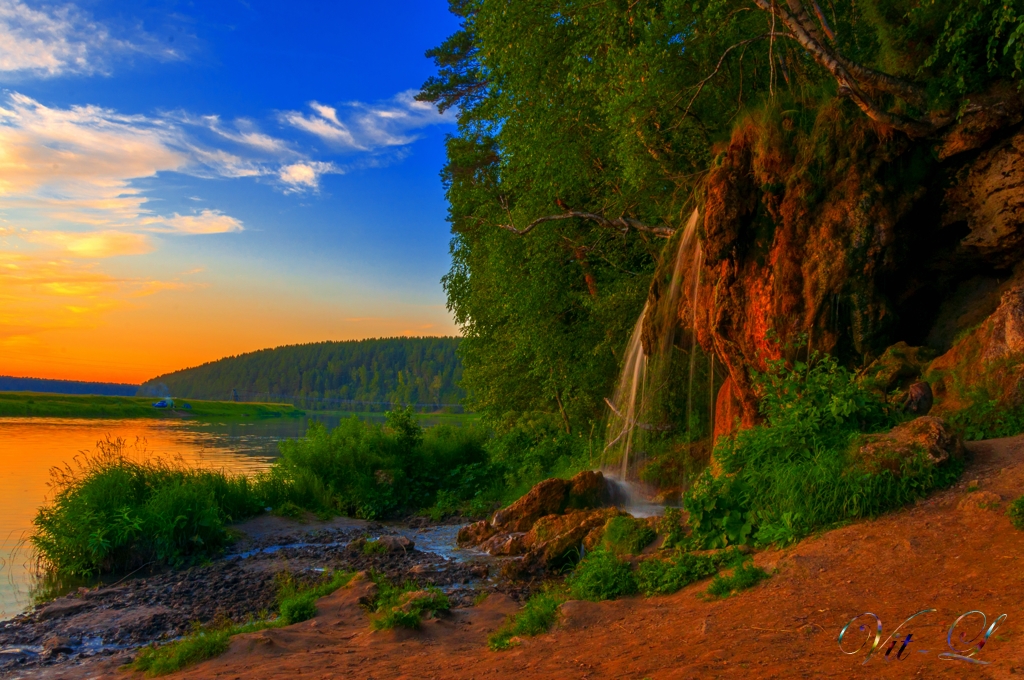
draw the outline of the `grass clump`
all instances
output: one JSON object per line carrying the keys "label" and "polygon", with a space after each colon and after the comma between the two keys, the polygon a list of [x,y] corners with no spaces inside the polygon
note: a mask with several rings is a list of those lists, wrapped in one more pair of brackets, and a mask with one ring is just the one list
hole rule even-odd
{"label": "grass clump", "polygon": [[638,591],[638,584],[629,562],[606,550],[598,548],[585,555],[565,581],[572,598],[593,601],[601,601],[634,594]]}
{"label": "grass clump", "polygon": [[684,552],[679,552],[672,558],[646,560],[639,565],[636,576],[639,590],[646,596],[671,594],[692,583],[715,575],[723,565],[736,563],[743,557],[739,551],[730,550],[714,554],[702,555]]}
{"label": "grass clump", "polygon": [[629,555],[638,554],[656,538],[656,533],[646,521],[627,516],[619,516],[609,520],[606,526],[601,545],[606,550],[617,555]]}
{"label": "grass clump", "polygon": [[337,571],[327,575],[325,579],[312,585],[302,585],[297,582],[292,575],[286,572],[278,578],[278,605],[279,617],[284,625],[290,625],[313,618],[317,614],[316,604],[317,600],[330,594],[348,584],[354,576],[354,572],[347,572]]}
{"label": "grass clump", "polygon": [[747,561],[739,565],[733,570],[732,574],[726,575],[719,574],[713,579],[706,592],[710,597],[725,598],[733,593],[751,588],[769,577],[768,572],[756,566],[751,562]]}
{"label": "grass clump", "polygon": [[378,540],[369,540],[364,543],[362,549],[363,555],[385,554],[388,550],[387,546],[382,543]]}
{"label": "grass clump", "polygon": [[518,644],[517,638],[525,636],[534,636],[548,631],[558,618],[558,608],[568,598],[564,589],[549,588],[532,595],[525,603],[521,611],[507,618],[504,624],[488,637],[488,646],[493,652],[506,650]]}
{"label": "grass clump", "polygon": [[923,456],[903,461],[898,472],[886,470],[870,474],[851,461],[850,451],[859,434],[888,430],[898,416],[830,356],[814,355],[808,363],[770,362],[766,373],[753,375],[765,423],[720,440],[715,453],[725,474],[715,478],[707,469],[683,499],[696,545],[709,548],[751,543],[787,543],[814,530],[859,517],[872,516],[905,505],[935,489],[951,485],[963,470],[963,463],[955,460],[935,468]]}
{"label": "grass clump", "polygon": [[378,594],[370,608],[376,615],[371,620],[371,629],[376,630],[388,630],[398,627],[413,629],[419,628],[423,616],[428,615],[434,616],[450,609],[450,603],[447,597],[439,588],[432,586],[422,589],[414,582],[408,581],[401,585],[396,585],[380,574],[374,574],[372,578],[378,587]]}
{"label": "grass clump", "polygon": [[196,626],[190,634],[180,639],[164,645],[144,648],[130,665],[130,669],[142,672],[151,677],[172,673],[224,653],[230,644],[230,638],[236,635],[285,626],[307,620],[316,615],[316,600],[330,594],[349,583],[354,576],[354,572],[333,572],[320,581],[310,585],[302,585],[289,573],[285,572],[278,576],[278,616],[274,618],[265,617],[242,624],[230,624],[205,628]]}

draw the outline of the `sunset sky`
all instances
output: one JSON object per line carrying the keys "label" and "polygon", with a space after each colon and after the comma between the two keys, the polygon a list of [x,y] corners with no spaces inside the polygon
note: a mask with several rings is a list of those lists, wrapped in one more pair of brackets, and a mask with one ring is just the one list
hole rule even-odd
{"label": "sunset sky", "polygon": [[229,355],[282,344],[399,335],[455,335],[439,280],[448,269],[448,229],[441,179],[444,135],[454,130],[451,111],[444,117],[412,97],[434,68],[422,54],[457,28],[444,0],[413,0],[384,3],[245,0],[45,3],[0,0],[0,375],[131,382]]}

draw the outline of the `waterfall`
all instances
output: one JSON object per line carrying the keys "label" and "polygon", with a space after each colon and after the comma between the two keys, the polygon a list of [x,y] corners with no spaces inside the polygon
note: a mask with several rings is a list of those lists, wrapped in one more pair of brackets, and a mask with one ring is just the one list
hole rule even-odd
{"label": "waterfall", "polygon": [[[607,474],[625,482],[637,483],[644,468],[650,448],[679,446],[680,437],[684,432],[686,447],[691,445],[708,428],[700,423],[707,411],[705,405],[713,401],[713,367],[711,358],[704,355],[696,340],[697,299],[703,253],[697,234],[699,212],[694,210],[678,238],[668,282],[664,281],[665,271],[652,284],[652,291],[635,325],[626,350],[619,377],[612,398],[605,400],[610,412],[607,423],[604,463]],[[705,389],[711,392],[709,401],[701,397]]]}

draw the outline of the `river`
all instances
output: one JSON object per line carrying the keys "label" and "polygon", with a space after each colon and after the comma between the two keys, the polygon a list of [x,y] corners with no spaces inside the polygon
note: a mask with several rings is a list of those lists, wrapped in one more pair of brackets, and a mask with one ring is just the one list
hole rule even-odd
{"label": "river", "polygon": [[[302,436],[308,427],[310,417],[216,423],[187,420],[155,420],[143,419],[121,420],[26,418],[0,418],[0,620],[16,614],[32,604],[31,594],[34,582],[33,556],[27,540],[32,528],[32,518],[49,493],[50,469],[74,463],[77,455],[94,450],[96,443],[108,437],[127,439],[149,455],[167,458],[178,457],[190,465],[248,473],[265,469],[278,454],[278,441]],[[339,418],[316,418],[330,427],[337,425]]]}

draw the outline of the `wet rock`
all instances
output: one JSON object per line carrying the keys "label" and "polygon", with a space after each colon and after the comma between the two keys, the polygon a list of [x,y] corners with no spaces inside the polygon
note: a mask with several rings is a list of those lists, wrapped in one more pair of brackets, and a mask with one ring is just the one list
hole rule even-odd
{"label": "wet rock", "polygon": [[610,503],[610,494],[607,482],[601,472],[588,470],[579,473],[569,481],[569,495],[567,507],[575,509],[586,509],[602,507]]}
{"label": "wet rock", "polygon": [[90,607],[91,603],[80,599],[68,598],[61,598],[42,607],[36,614],[36,620],[41,621],[68,616],[74,614]]}
{"label": "wet rock", "polygon": [[402,536],[381,536],[377,541],[377,543],[387,548],[388,552],[407,552],[413,550],[415,546],[414,542],[406,537]]}
{"label": "wet rock", "polygon": [[50,637],[43,641],[42,647],[44,652],[52,655],[61,653],[68,654],[73,652],[71,639],[66,636],[56,635]]}
{"label": "wet rock", "polygon": [[897,475],[901,474],[903,463],[923,454],[931,465],[938,466],[952,459],[957,460],[964,458],[965,452],[962,440],[943,419],[930,416],[923,416],[893,428],[889,433],[863,436],[854,450],[854,457],[860,467],[872,473],[888,470]]}
{"label": "wet rock", "polygon": [[461,545],[465,544],[478,545],[492,537],[498,531],[491,523],[486,520],[481,520],[465,526],[458,531],[457,538],[457,542]]}
{"label": "wet rock", "polygon": [[478,546],[489,554],[497,556],[509,556],[522,555],[527,551],[523,541],[524,532],[517,532],[510,534],[499,534],[494,536]]}

